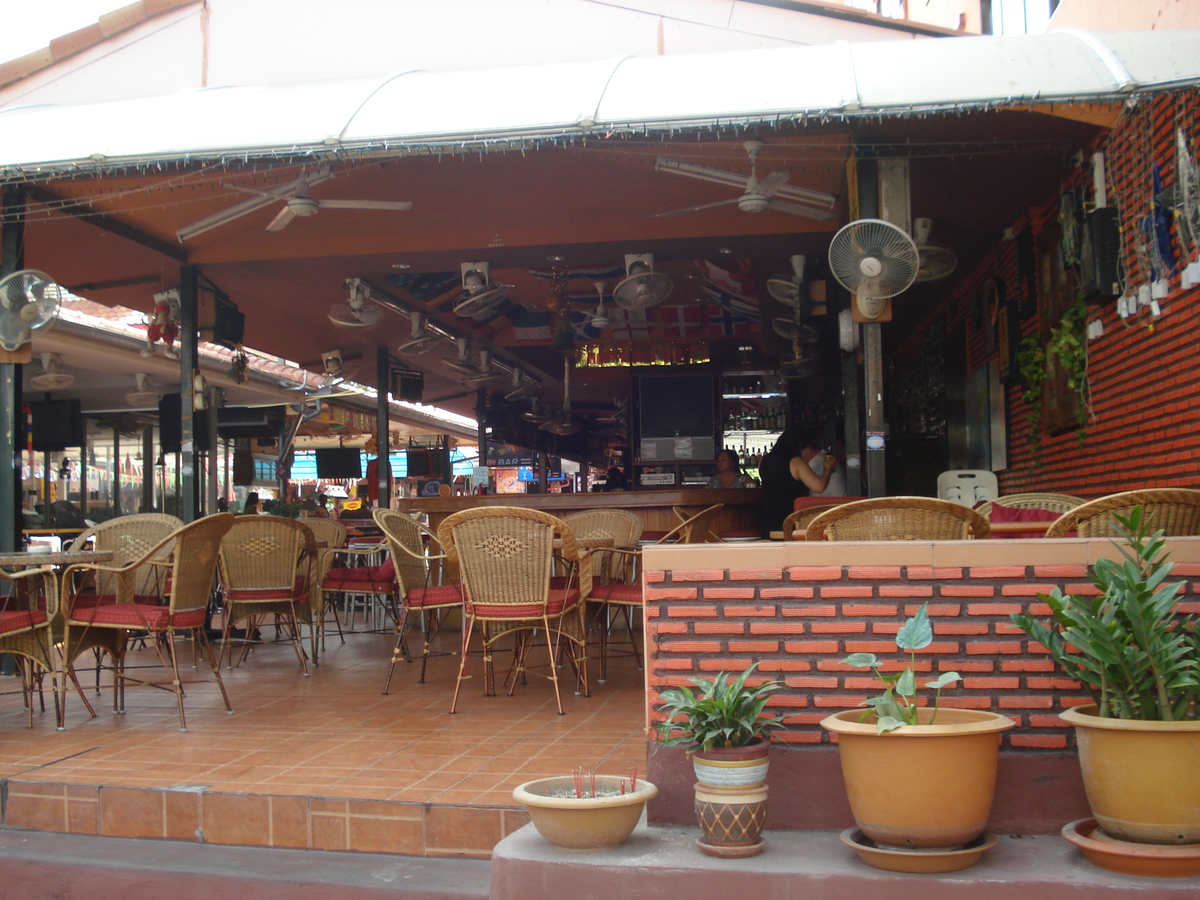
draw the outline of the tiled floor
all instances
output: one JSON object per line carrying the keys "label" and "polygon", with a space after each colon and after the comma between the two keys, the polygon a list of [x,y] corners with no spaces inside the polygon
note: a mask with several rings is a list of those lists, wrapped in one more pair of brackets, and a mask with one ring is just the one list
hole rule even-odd
{"label": "tiled floor", "polygon": [[113,715],[109,690],[92,698],[99,717],[90,720],[77,695],[68,695],[67,731],[56,732],[51,711],[36,715],[33,729],[26,728],[17,679],[0,679],[0,776],[7,784],[3,823],[9,827],[129,837],[163,837],[226,844],[399,852],[418,855],[487,855],[498,840],[528,820],[511,798],[512,787],[531,778],[568,773],[577,766],[623,775],[632,766],[645,773],[643,677],[629,658],[610,662],[609,680],[584,699],[564,690],[565,716],[557,716],[550,682],[532,676],[514,695],[484,698],[480,678],[465,683],[457,715],[448,714],[458,657],[433,657],[426,684],[417,684],[418,664],[400,665],[388,696],[381,695],[392,639],[389,635],[353,634],[341,645],[334,635],[311,678],[302,677],[291,649],[285,642],[259,645],[240,669],[222,670],[235,712],[227,717],[214,683],[191,686],[186,702],[189,732],[180,733],[173,695],[146,688],[128,688],[125,716]]}

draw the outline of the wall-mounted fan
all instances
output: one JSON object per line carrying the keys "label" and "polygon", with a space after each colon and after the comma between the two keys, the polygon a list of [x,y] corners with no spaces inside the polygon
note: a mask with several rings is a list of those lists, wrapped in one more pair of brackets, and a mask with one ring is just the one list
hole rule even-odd
{"label": "wall-mounted fan", "polygon": [[140,372],[135,373],[136,387],[134,391],[125,395],[125,400],[131,407],[150,407],[157,406],[163,395],[155,390],[150,381],[151,377],[149,373]]}
{"label": "wall-mounted fan", "polygon": [[878,319],[886,308],[885,300],[907,289],[914,282],[919,266],[918,248],[910,236],[902,229],[884,220],[867,218],[853,221],[842,227],[832,238],[828,255],[829,267],[840,284],[855,295],[854,301],[860,315],[867,319]]}
{"label": "wall-mounted fan", "polygon": [[508,285],[492,284],[490,280],[490,265],[486,262],[467,262],[461,264],[462,282],[464,293],[455,302],[453,308],[456,315],[467,317],[474,316],[499,304],[507,297]]}
{"label": "wall-mounted fan", "polygon": [[615,302],[622,308],[634,310],[650,308],[661,304],[670,294],[673,288],[673,283],[669,276],[653,271],[654,258],[652,254],[626,254],[625,259],[626,277],[616,287],[613,292]]}
{"label": "wall-mounted fan", "polygon": [[779,302],[797,308],[800,304],[804,282],[804,272],[806,264],[806,255],[796,254],[789,259],[793,270],[791,275],[777,275],[768,279],[767,288],[770,295]]}
{"label": "wall-mounted fan", "polygon": [[40,357],[43,372],[31,378],[30,385],[33,389],[41,391],[52,391],[65,389],[75,382],[75,376],[62,371],[62,359],[58,354],[47,352],[41,352]]}
{"label": "wall-mounted fan", "polygon": [[445,361],[446,366],[463,375],[470,376],[479,374],[480,370],[471,357],[471,344],[469,338],[457,338],[456,343],[458,354],[456,358]]}
{"label": "wall-mounted fan", "polygon": [[294,218],[312,216],[322,209],[356,209],[406,211],[412,208],[411,201],[313,199],[309,188],[333,178],[331,167],[326,166],[286,184],[263,191],[232,184],[222,184],[223,188],[253,195],[253,199],[246,200],[178,229],[176,233],[178,241],[183,242],[278,202],[284,205],[264,230],[271,232],[282,231]]}
{"label": "wall-mounted fan", "polygon": [[736,203],[740,211],[754,213],[769,209],[823,221],[834,218],[833,208],[837,198],[830,194],[787,184],[788,173],[780,171],[773,172],[760,179],[757,175],[757,160],[766,143],[758,140],[748,140],[742,144],[749,158],[751,171],[748,176],[730,171],[658,157],[654,171],[671,173],[733,187],[742,191],[741,196],[657,214],[657,217],[697,211]]}
{"label": "wall-mounted fan", "polygon": [[13,272],[0,280],[0,347],[7,351],[15,351],[32,339],[32,332],[48,326],[56,317],[60,302],[67,294],[66,290],[56,283],[45,273],[31,269],[21,269]]}
{"label": "wall-mounted fan", "polygon": [[490,351],[483,350],[479,351],[479,363],[477,372],[467,376],[466,383],[479,387],[496,384],[507,380],[509,374],[493,365]]}
{"label": "wall-mounted fan", "polygon": [[532,395],[540,389],[540,385],[533,381],[525,379],[521,370],[514,368],[511,376],[512,378],[510,390],[506,392],[504,396],[507,401],[517,401],[523,399]]}
{"label": "wall-mounted fan", "polygon": [[559,412],[540,424],[540,428],[558,436],[568,436],[578,433],[582,428],[582,423],[576,420],[572,416],[570,394],[570,358],[565,358],[564,363],[563,396],[563,402]]}
{"label": "wall-mounted fan", "polygon": [[332,305],[327,317],[334,325],[344,329],[359,330],[372,329],[383,322],[383,312],[376,306],[368,306],[367,301],[371,299],[369,285],[359,278],[348,278],[346,284],[350,291],[349,303]]}
{"label": "wall-mounted fan", "polygon": [[957,266],[957,255],[952,249],[935,244],[930,241],[933,224],[933,219],[921,217],[914,219],[913,236],[918,249],[919,264],[915,282],[931,282],[943,279],[953,273]]}
{"label": "wall-mounted fan", "polygon": [[422,354],[432,349],[442,341],[442,337],[428,328],[427,319],[424,313],[413,311],[411,315],[411,339],[398,347],[398,352],[413,355]]}

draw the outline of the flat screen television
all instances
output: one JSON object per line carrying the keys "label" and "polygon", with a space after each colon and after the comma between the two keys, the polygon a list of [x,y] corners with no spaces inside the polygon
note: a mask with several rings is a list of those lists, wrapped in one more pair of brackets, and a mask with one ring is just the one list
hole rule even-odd
{"label": "flat screen television", "polygon": [[715,376],[707,374],[685,374],[679,375],[644,376],[638,382],[639,459],[661,461],[699,459],[712,459],[715,455],[717,420]]}
{"label": "flat screen television", "polygon": [[448,451],[444,449],[430,448],[432,449],[417,448],[406,450],[407,477],[442,478],[446,476],[449,465]]}
{"label": "flat screen television", "polygon": [[84,441],[84,423],[79,400],[57,400],[53,401],[34,401],[26,404],[30,409],[30,423],[32,448],[36,451],[58,451],[81,446]]}
{"label": "flat screen television", "polygon": [[361,451],[356,448],[325,448],[315,450],[317,477],[324,479],[357,479],[363,477]]}

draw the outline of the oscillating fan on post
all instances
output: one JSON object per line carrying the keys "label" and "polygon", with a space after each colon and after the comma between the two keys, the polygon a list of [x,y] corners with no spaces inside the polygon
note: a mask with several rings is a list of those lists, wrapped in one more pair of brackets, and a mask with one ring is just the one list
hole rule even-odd
{"label": "oscillating fan on post", "polygon": [[328,318],[337,327],[353,330],[364,330],[376,327],[383,321],[383,313],[378,307],[366,305],[370,298],[370,287],[361,278],[348,278],[346,284],[350,291],[349,301],[345,304],[336,304],[329,309]]}
{"label": "oscillating fan on post", "polygon": [[15,351],[32,339],[32,332],[48,326],[55,318],[61,301],[67,294],[66,290],[56,283],[45,273],[30,269],[22,269],[11,273],[0,280],[0,347],[7,351]]}
{"label": "oscillating fan on post", "polygon": [[867,319],[878,319],[885,311],[887,299],[899,294],[911,286],[917,276],[920,258],[916,244],[904,230],[886,221],[877,219],[859,219],[846,224],[834,236],[830,244],[828,256],[830,270],[841,285],[852,293],[859,314]]}

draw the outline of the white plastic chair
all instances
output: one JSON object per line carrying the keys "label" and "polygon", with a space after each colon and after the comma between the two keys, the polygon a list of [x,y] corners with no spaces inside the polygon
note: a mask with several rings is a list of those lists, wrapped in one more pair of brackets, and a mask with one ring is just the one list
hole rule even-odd
{"label": "white plastic chair", "polygon": [[995,500],[998,495],[998,481],[995,473],[987,470],[950,470],[940,474],[937,481],[938,498],[958,503],[972,508],[982,502]]}

